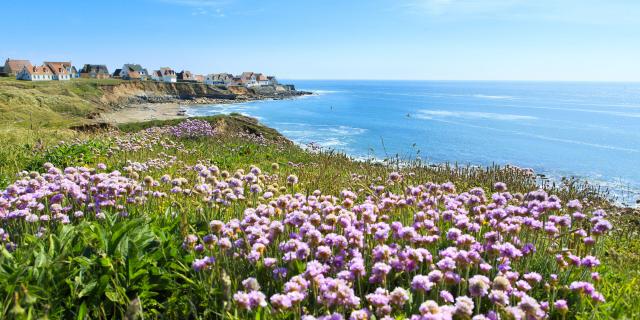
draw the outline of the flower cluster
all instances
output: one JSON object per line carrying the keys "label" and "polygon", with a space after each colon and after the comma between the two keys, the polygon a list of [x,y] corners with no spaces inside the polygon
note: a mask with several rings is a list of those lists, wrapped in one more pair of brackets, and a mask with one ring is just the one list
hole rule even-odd
{"label": "flower cluster", "polygon": [[177,125],[169,127],[169,132],[174,136],[178,138],[193,138],[208,137],[216,135],[216,131],[208,121],[193,119],[189,119],[182,122]]}
{"label": "flower cluster", "polygon": [[240,289],[232,297],[233,305],[244,313],[266,308],[275,314],[305,309],[305,319],[343,319],[393,318],[402,315],[412,319],[489,318],[541,319],[566,314],[579,299],[590,299],[594,304],[605,300],[597,290],[599,260],[596,254],[601,237],[613,227],[603,211],[586,208],[577,200],[564,204],[560,199],[541,190],[522,194],[509,192],[506,184],[498,183],[492,195],[479,188],[458,192],[453,184],[419,183],[409,176],[394,172],[385,179],[375,179],[365,188],[343,191],[336,195],[324,194],[319,190],[304,194],[295,192],[303,181],[294,175],[269,175],[257,167],[229,173],[210,163],[203,162],[182,169],[183,176],[127,177],[118,171],[104,172],[106,165],[95,169],[72,167],[61,170],[47,163],[44,174],[27,173],[0,194],[0,241],[13,250],[22,232],[46,233],[47,229],[89,218],[100,220],[111,214],[126,218],[132,212],[143,212],[148,203],[170,205],[172,196],[188,197],[205,208],[230,209],[242,207],[240,215],[191,226],[194,233],[185,237],[181,245],[193,268],[194,278],[208,274],[234,274],[233,270],[224,270],[225,261],[254,272],[249,279],[234,279]]}

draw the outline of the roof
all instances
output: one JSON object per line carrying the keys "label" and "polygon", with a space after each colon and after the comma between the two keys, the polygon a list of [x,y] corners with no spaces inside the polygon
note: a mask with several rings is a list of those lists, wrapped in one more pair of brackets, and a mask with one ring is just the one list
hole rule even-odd
{"label": "roof", "polygon": [[46,65],[41,65],[43,66],[32,66],[26,67],[28,66],[23,67],[23,69],[26,69],[29,74],[36,75],[41,75],[52,74],[52,72],[50,68]]}
{"label": "roof", "polygon": [[193,74],[190,71],[184,70],[178,73],[178,77],[182,80],[190,80],[194,79],[194,78]]}
{"label": "roof", "polygon": [[116,69],[113,74],[114,78],[116,76],[120,76],[120,74],[122,71],[122,69]]}
{"label": "roof", "polygon": [[60,64],[64,67],[66,68],[70,68],[71,67],[71,63],[70,61],[56,62],[50,62],[46,61],[43,63],[47,65],[52,64]]}
{"label": "roof", "polygon": [[31,62],[28,60],[23,60],[7,59],[5,63],[5,66],[4,71],[8,73],[16,73],[22,70],[24,66],[31,68],[32,66]]}
{"label": "roof", "polygon": [[139,64],[124,64],[122,69],[128,69],[132,71],[139,71],[137,72],[144,71],[146,74],[146,69],[145,69]]}
{"label": "roof", "polygon": [[161,75],[166,76],[174,76],[176,75],[175,71],[170,68],[166,67],[161,67],[159,71],[160,71]]}
{"label": "roof", "polygon": [[69,72],[67,68],[71,66],[70,62],[45,62],[44,64],[49,67],[50,70],[55,74],[68,74]]}
{"label": "roof", "polygon": [[109,75],[108,69],[105,65],[85,64],[80,72],[81,73],[89,73],[104,74]]}
{"label": "roof", "polygon": [[241,79],[247,79],[251,78],[251,76],[255,73],[251,72],[243,72],[240,76]]}

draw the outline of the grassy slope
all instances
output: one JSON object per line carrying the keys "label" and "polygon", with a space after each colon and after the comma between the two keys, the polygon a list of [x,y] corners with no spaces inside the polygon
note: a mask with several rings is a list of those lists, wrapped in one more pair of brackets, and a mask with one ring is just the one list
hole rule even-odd
{"label": "grassy slope", "polygon": [[97,102],[103,93],[99,86],[103,85],[118,84],[121,80],[109,79],[104,80],[84,79],[77,79],[69,81],[47,81],[41,82],[19,81],[12,78],[0,77],[0,128],[25,128],[34,129],[65,128],[71,125],[85,122],[86,115],[95,111]]}
{"label": "grassy slope", "polygon": [[[298,175],[304,183],[301,187],[301,193],[319,189],[327,193],[337,193],[345,187],[357,187],[351,177],[352,173],[371,177],[384,176],[397,167],[393,161],[386,164],[353,161],[346,156],[329,152],[315,153],[307,152],[292,144],[260,144],[247,140],[223,136],[211,139],[182,141],[189,152],[177,152],[171,153],[180,163],[193,164],[200,160],[208,160],[218,165],[221,170],[233,171],[238,168],[246,168],[252,164],[266,169],[273,163],[280,163],[282,177],[292,173]],[[616,230],[607,240],[600,270],[603,278],[600,288],[607,299],[606,303],[593,310],[576,316],[583,319],[637,318],[640,314],[640,259],[638,255],[640,243],[637,231],[640,220],[637,213],[614,218]],[[22,169],[32,169],[33,162],[51,161],[60,166],[74,164],[93,166],[102,161],[112,168],[121,168],[128,161],[143,161],[157,157],[161,150],[146,150],[134,153],[121,153],[110,156],[93,152],[91,148],[100,149],[109,135],[94,133],[77,136],[92,142],[84,144],[89,148],[73,151],[65,150],[60,158],[60,148],[53,146],[33,149],[23,146],[12,152],[22,154],[22,160],[12,162],[11,168],[4,168],[13,172]],[[489,189],[495,181],[507,181],[511,190],[521,192],[533,189],[535,182],[514,171],[492,168],[484,169],[411,166],[407,169],[415,171],[417,180],[439,182],[452,181],[461,189],[479,186]],[[206,119],[219,125],[222,120],[230,128],[228,132],[250,127],[268,136],[270,131],[243,116],[213,116]],[[155,125],[170,124],[178,121],[171,121],[121,125],[121,130],[129,132],[148,128]],[[162,170],[154,170],[147,173],[157,178],[164,172],[175,174],[180,171],[179,165]],[[556,190],[564,200],[575,197],[581,190]],[[51,293],[45,288],[40,288],[31,283],[29,289],[46,297]],[[177,205],[187,208],[192,204],[178,200]],[[0,150],[7,149],[5,144]]]}

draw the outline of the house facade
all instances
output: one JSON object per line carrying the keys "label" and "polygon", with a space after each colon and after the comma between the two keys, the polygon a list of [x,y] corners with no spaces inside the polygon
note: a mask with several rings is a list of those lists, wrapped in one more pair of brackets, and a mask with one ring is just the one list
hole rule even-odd
{"label": "house facade", "polygon": [[245,86],[249,87],[256,86],[257,84],[257,78],[255,73],[253,72],[243,72],[240,76],[240,83]]}
{"label": "house facade", "polygon": [[119,77],[126,80],[148,80],[149,76],[148,70],[144,68],[139,64],[124,64],[122,68],[117,70],[120,70]]}
{"label": "house facade", "polygon": [[64,81],[72,79],[73,75],[72,74],[72,69],[71,62],[44,62],[45,65],[50,69],[53,74],[53,80],[57,80]]}
{"label": "house facade", "polygon": [[267,76],[261,73],[257,73],[256,76],[256,85],[258,86],[262,86],[269,85],[269,81]]}
{"label": "house facade", "polygon": [[33,67],[30,61],[28,60],[7,59],[5,62],[3,70],[3,74],[7,76],[15,76],[20,72],[21,72],[24,67],[32,68]]}
{"label": "house facade", "polygon": [[23,66],[23,69],[16,74],[16,80],[35,81],[49,81],[54,80],[54,74],[50,68],[46,64],[41,66]]}
{"label": "house facade", "polygon": [[212,85],[227,85],[233,82],[234,77],[232,74],[226,73],[218,73],[216,74],[211,74],[207,75],[205,80],[205,84]]}
{"label": "house facade", "polygon": [[177,82],[177,76],[175,71],[170,68],[166,67],[164,67],[159,70],[154,71],[152,75],[152,79],[156,81],[171,83],[173,83]]}
{"label": "house facade", "polygon": [[103,79],[107,79],[111,76],[106,65],[85,64],[81,70],[80,73],[80,77],[82,78]]}
{"label": "house facade", "polygon": [[190,71],[184,70],[178,73],[177,74],[177,79],[178,81],[195,82],[195,77]]}

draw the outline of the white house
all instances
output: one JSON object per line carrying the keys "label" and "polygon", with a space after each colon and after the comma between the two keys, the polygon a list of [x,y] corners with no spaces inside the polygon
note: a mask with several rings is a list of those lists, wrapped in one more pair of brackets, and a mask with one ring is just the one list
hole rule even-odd
{"label": "white house", "polygon": [[255,73],[251,72],[243,72],[240,76],[240,80],[242,85],[249,87],[257,86],[257,78]]}
{"label": "white house", "polygon": [[63,81],[65,80],[69,80],[73,77],[72,72],[72,67],[70,62],[44,62],[45,65],[50,69],[53,74],[53,80],[59,80]]}
{"label": "white house", "polygon": [[261,73],[257,73],[259,74],[256,74],[256,82],[258,86],[265,86],[270,84],[269,80],[267,76]]}
{"label": "white house", "polygon": [[234,77],[232,74],[226,73],[218,73],[216,74],[210,74],[206,76],[205,80],[205,84],[212,85],[226,85],[232,82]]}
{"label": "white house", "polygon": [[177,81],[177,76],[175,71],[169,68],[164,67],[159,70],[154,71],[151,77],[152,77],[153,80],[158,81],[172,83],[176,83]]}
{"label": "white house", "polygon": [[37,81],[49,81],[54,79],[54,74],[47,65],[43,65],[41,66],[24,66],[22,70],[19,71],[16,75],[16,80]]}
{"label": "white house", "polygon": [[147,69],[143,68],[140,64],[124,64],[118,75],[123,79],[130,80],[146,80],[149,76]]}

